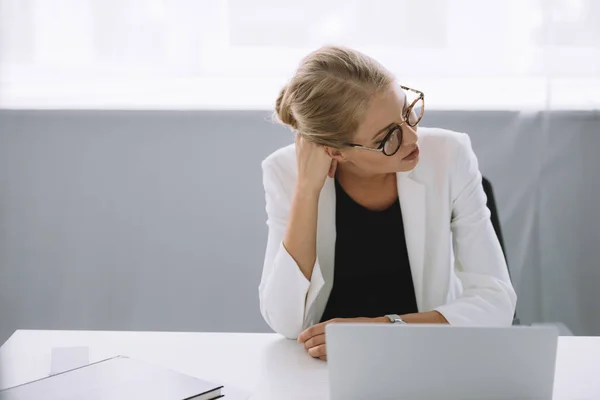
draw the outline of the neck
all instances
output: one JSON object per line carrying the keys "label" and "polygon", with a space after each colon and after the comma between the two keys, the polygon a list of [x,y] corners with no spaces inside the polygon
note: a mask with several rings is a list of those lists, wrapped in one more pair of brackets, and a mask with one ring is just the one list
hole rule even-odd
{"label": "neck", "polygon": [[357,184],[361,186],[376,186],[383,185],[389,181],[392,176],[395,180],[396,173],[371,174],[356,170],[350,166],[346,165],[338,165],[336,177],[340,183],[348,183]]}

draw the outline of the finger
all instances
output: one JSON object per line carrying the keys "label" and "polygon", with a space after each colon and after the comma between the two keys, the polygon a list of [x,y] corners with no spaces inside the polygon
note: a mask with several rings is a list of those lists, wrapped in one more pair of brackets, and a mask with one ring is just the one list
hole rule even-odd
{"label": "finger", "polygon": [[303,343],[304,343],[309,339],[313,337],[324,333],[325,327],[327,323],[328,322],[324,322],[312,326],[300,334],[298,338],[298,342]]}
{"label": "finger", "polygon": [[319,357],[319,359],[323,361],[327,361],[327,356],[323,356]]}
{"label": "finger", "polygon": [[325,334],[321,334],[313,337],[307,340],[304,344],[305,348],[308,349],[325,343]]}
{"label": "finger", "polygon": [[330,168],[328,175],[330,178],[334,178],[335,177],[335,173],[337,168],[337,160],[332,160]]}
{"label": "finger", "polygon": [[318,358],[326,356],[326,344],[322,344],[308,349],[308,353],[314,358]]}

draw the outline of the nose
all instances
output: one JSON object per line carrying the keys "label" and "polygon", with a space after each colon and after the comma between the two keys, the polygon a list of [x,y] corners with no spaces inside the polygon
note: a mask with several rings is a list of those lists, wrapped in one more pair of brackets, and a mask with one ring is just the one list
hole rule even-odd
{"label": "nose", "polygon": [[403,130],[402,147],[407,147],[414,146],[417,142],[418,140],[417,127],[418,126],[412,127],[407,124],[406,124],[402,126]]}

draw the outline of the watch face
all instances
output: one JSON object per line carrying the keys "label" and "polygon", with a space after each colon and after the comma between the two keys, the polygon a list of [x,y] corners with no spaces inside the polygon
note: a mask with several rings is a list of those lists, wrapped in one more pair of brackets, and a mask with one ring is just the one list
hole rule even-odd
{"label": "watch face", "polygon": [[402,318],[401,316],[397,315],[395,321],[393,322],[400,324],[406,324],[406,323]]}
{"label": "watch face", "polygon": [[399,315],[389,315],[385,316],[390,320],[391,323],[402,323],[404,322]]}

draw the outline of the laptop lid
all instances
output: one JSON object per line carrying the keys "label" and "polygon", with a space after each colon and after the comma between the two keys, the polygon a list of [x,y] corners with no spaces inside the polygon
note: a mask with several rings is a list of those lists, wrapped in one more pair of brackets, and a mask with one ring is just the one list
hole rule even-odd
{"label": "laptop lid", "polygon": [[331,400],[374,399],[442,399],[455,400],[529,399],[550,400],[552,396],[558,333],[553,327],[504,327],[500,328],[474,327],[455,327],[438,325],[344,324],[340,323],[327,325],[326,334]]}

